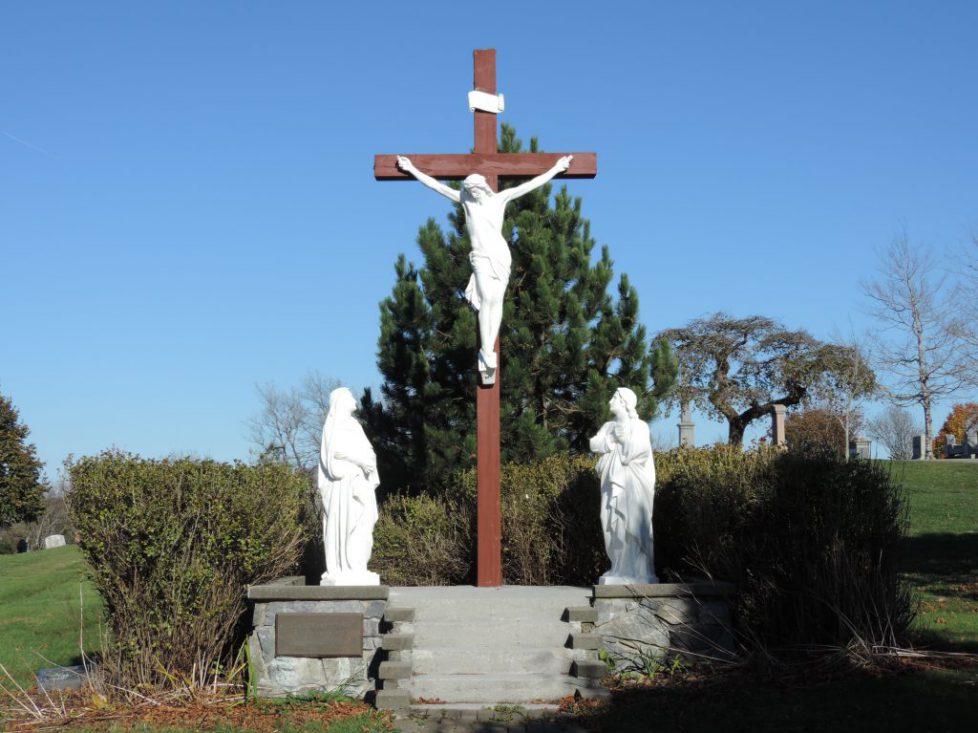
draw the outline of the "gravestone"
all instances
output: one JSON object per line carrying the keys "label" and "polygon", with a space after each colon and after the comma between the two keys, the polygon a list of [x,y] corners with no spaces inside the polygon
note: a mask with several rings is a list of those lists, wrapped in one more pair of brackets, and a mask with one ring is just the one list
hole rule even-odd
{"label": "gravestone", "polygon": [[912,439],[912,460],[922,460],[924,457],[924,435],[914,435]]}
{"label": "gravestone", "polygon": [[775,404],[772,409],[772,425],[771,432],[773,445],[782,447],[787,445],[785,429],[785,421],[786,409],[785,405]]}
{"label": "gravestone", "polygon": [[695,447],[695,426],[692,417],[691,409],[688,402],[683,402],[681,409],[681,414],[680,421],[677,426],[679,430],[679,448],[691,448]]}
{"label": "gravestone", "polygon": [[869,439],[861,437],[857,437],[849,442],[849,458],[867,459],[871,459],[871,442]]}
{"label": "gravestone", "polygon": [[66,543],[64,535],[58,534],[53,534],[44,538],[43,543],[44,549],[50,549],[65,546]]}
{"label": "gravestone", "polygon": [[965,433],[964,445],[958,445],[956,437],[953,433],[945,433],[944,457],[950,459],[973,459],[978,457],[978,437],[974,431]]}
{"label": "gravestone", "polygon": [[86,678],[86,668],[80,665],[66,667],[44,668],[38,670],[36,674],[38,687],[46,691],[70,689],[80,689]]}

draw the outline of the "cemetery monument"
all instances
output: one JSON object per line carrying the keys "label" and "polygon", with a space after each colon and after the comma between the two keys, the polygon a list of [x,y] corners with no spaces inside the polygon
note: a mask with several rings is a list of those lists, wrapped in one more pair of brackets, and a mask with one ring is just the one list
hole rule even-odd
{"label": "cemetery monument", "polygon": [[[496,116],[503,108],[503,96],[496,93],[494,49],[474,51],[474,89],[468,99],[475,116],[475,146],[472,155],[376,155],[375,178],[382,180],[418,180],[462,206],[472,247],[472,276],[465,296],[478,310],[480,343],[472,345],[477,354],[477,587],[387,587],[367,568],[377,514],[375,491],[379,483],[374,452],[353,414],[357,405],[347,388],[334,390],[323,430],[318,484],[323,499],[326,570],[319,585],[303,585],[304,577],[285,578],[249,589],[248,597],[254,604],[249,650],[256,691],[268,696],[336,689],[369,699],[379,708],[407,708],[413,703],[524,703],[573,696],[608,695],[600,683],[609,670],[598,651],[605,648],[614,660],[635,652],[658,656],[667,648],[701,653],[732,646],[726,583],[655,584],[651,526],[655,473],[648,425],[636,413],[637,396],[628,388],[617,389],[609,404],[614,417],[591,440],[601,478],[601,518],[611,567],[594,587],[501,587],[500,446],[500,360],[498,334],[511,259],[501,228],[506,203],[555,178],[593,178],[596,174],[596,154],[497,153]],[[499,192],[499,178],[524,179],[523,183]],[[461,192],[445,185],[440,180],[463,181]]]}

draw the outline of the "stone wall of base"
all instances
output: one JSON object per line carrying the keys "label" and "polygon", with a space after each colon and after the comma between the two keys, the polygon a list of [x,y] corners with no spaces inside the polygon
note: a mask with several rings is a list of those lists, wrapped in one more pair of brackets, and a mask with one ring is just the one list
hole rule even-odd
{"label": "stone wall of base", "polygon": [[597,618],[588,631],[602,638],[602,646],[617,669],[623,671],[646,668],[650,660],[679,655],[712,658],[731,656],[734,651],[734,640],[728,598],[734,592],[734,585],[723,583],[704,582],[691,584],[607,585],[594,586],[592,603]]}
{"label": "stone wall of base", "polygon": [[[288,578],[271,584],[249,587],[248,597],[253,603],[252,630],[248,642],[252,679],[260,696],[272,697],[316,691],[338,690],[355,697],[362,697],[374,690],[381,644],[381,620],[387,605],[389,590],[388,586],[307,586],[295,584],[302,579]],[[280,655],[276,653],[276,620],[279,614],[360,614],[362,618],[362,652],[360,656],[327,656],[317,657]]]}

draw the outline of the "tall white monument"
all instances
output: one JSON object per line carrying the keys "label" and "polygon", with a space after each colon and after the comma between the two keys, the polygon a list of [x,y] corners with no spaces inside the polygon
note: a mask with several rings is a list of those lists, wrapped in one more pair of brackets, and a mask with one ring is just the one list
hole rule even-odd
{"label": "tall white monument", "polygon": [[373,543],[373,529],[378,517],[375,491],[379,483],[375,454],[360,424],[353,416],[358,406],[349,389],[341,387],[333,390],[330,395],[328,413],[324,424],[318,476],[318,485],[324,510],[323,529],[326,571],[322,574],[321,585],[379,585],[379,575],[367,570]]}
{"label": "tall white monument", "polygon": [[599,584],[645,584],[657,582],[654,569],[652,518],[655,480],[655,469],[648,424],[639,418],[636,411],[637,397],[629,388],[619,388],[611,399],[610,406],[614,419],[604,424],[590,442],[591,451],[600,455],[596,469],[601,479],[601,521],[607,553],[612,566],[599,580]]}

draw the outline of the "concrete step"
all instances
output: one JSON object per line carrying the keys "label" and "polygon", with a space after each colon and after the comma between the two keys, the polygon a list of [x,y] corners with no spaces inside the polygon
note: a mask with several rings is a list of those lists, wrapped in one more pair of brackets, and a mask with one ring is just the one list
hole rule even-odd
{"label": "concrete step", "polygon": [[500,649],[445,648],[439,649],[415,649],[412,653],[412,670],[414,674],[434,675],[504,673],[543,673],[559,675],[569,673],[573,660],[571,651],[552,647],[517,647]]}
{"label": "concrete step", "polygon": [[413,588],[395,587],[390,590],[390,601],[392,605],[415,608],[415,622],[452,621],[462,618],[473,621],[527,621],[538,618],[543,619],[560,618],[567,606],[588,606],[590,593],[589,589],[569,587],[540,587],[504,586],[497,588],[456,587],[440,588]]}
{"label": "concrete step", "polygon": [[496,622],[489,624],[477,621],[466,620],[462,621],[432,623],[414,622],[414,649],[451,647],[466,648],[517,648],[523,646],[551,646],[562,648],[573,630],[565,623],[558,621],[552,623]]}
{"label": "concrete step", "polygon": [[518,703],[555,701],[580,689],[585,696],[590,688],[588,681],[562,675],[534,674],[497,674],[482,675],[414,675],[409,688],[412,701],[416,702],[422,699],[432,702],[451,703]]}

